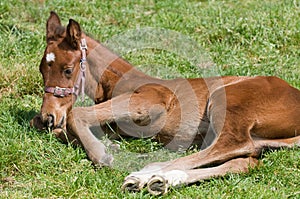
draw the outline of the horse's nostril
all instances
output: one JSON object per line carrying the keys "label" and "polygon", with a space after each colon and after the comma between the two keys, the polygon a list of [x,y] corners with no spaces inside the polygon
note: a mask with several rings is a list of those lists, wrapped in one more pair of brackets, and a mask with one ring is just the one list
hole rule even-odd
{"label": "horse's nostril", "polygon": [[54,115],[50,114],[48,114],[47,117],[47,127],[51,127],[50,128],[54,126]]}
{"label": "horse's nostril", "polygon": [[63,126],[64,121],[65,117],[63,116],[60,121],[57,125],[56,128],[62,128]]}

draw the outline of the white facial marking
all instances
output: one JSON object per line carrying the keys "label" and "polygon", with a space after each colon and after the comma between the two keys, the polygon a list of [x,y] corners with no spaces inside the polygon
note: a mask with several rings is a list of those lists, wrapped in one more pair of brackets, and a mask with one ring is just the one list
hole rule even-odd
{"label": "white facial marking", "polygon": [[55,59],[55,54],[51,52],[52,53],[48,53],[46,56],[46,60],[48,64],[50,62],[53,61],[54,63]]}

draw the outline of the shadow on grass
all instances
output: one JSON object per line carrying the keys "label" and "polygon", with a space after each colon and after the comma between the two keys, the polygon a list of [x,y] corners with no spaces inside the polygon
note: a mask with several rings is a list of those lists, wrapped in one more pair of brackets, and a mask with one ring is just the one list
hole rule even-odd
{"label": "shadow on grass", "polygon": [[17,120],[18,124],[22,125],[26,124],[24,125],[28,125],[30,121],[34,116],[38,114],[39,113],[33,110],[28,111],[26,110],[20,110],[20,109],[16,111],[16,114],[18,115],[15,116]]}
{"label": "shadow on grass", "polygon": [[14,117],[14,121],[19,124],[19,125],[24,127],[27,126],[29,128],[31,128],[29,124],[31,119],[36,115],[38,114],[38,112],[34,110],[29,110],[23,107],[13,106],[12,105],[9,109],[10,114],[13,119]]}

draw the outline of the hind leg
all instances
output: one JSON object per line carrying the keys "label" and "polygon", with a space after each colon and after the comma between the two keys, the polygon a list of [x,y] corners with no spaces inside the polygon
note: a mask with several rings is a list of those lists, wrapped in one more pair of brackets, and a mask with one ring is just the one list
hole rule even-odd
{"label": "hind leg", "polygon": [[257,138],[253,138],[254,143],[257,155],[257,156],[261,153],[263,149],[274,149],[285,148],[300,147],[300,136],[296,136],[296,137],[287,138],[283,139],[269,139]]}
{"label": "hind leg", "polygon": [[153,175],[147,184],[147,188],[149,192],[153,195],[159,195],[167,193],[169,187],[174,187],[180,185],[186,185],[197,182],[201,180],[209,179],[214,177],[218,177],[226,175],[228,173],[237,173],[248,172],[249,167],[254,167],[258,164],[258,160],[254,158],[249,157],[247,158],[239,158],[233,159],[222,164],[221,165],[209,168],[194,169],[186,170],[172,170],[162,174],[163,175]]}
{"label": "hind leg", "polygon": [[[248,172],[249,168],[253,168],[259,164],[259,162],[256,158],[248,157],[246,158],[238,158],[230,160],[218,166],[213,167],[209,168],[205,168],[185,170],[172,170],[162,174],[163,175],[153,175],[150,179],[147,184],[147,188],[149,192],[153,195],[159,195],[167,193],[169,187],[174,187],[180,185],[187,185],[198,181],[226,175],[228,173],[237,173]],[[264,148],[282,148],[300,147],[300,136],[291,138],[271,140],[264,140],[262,139],[253,141],[257,150],[261,150]]]}
{"label": "hind leg", "polygon": [[[188,170],[192,170],[206,165],[213,164],[220,164],[225,163],[230,160],[239,157],[245,157],[250,156],[255,153],[255,149],[251,142],[246,142],[238,144],[232,144],[230,147],[230,142],[232,141],[232,137],[223,136],[219,136],[215,142],[211,146],[206,149],[188,156],[182,157],[168,162],[152,163],[148,165],[141,170],[140,171],[131,173],[130,175],[126,177],[122,187],[123,190],[136,191],[140,190],[146,185],[150,183],[153,176],[164,176],[161,178],[168,177],[164,180],[171,180],[167,178],[175,171],[179,171],[183,176],[185,176],[184,172]],[[198,175],[201,176],[201,175],[206,176],[205,172],[210,171],[210,175],[213,176],[215,175],[211,172],[220,171],[215,169],[209,170],[205,170],[200,169]],[[239,169],[239,165],[232,164],[232,170]],[[193,179],[189,179],[193,175],[187,175],[185,181],[188,182]],[[216,173],[217,176],[221,174]]]}
{"label": "hind leg", "polygon": [[[136,191],[142,189],[147,184],[151,187],[152,179],[151,181],[152,176],[161,176],[169,178],[170,174],[174,174],[174,171],[179,171],[180,175],[186,176],[185,182],[189,182],[193,180],[193,176],[184,174],[186,171],[212,164],[225,164],[223,167],[230,164],[232,171],[240,170],[240,166],[226,162],[239,157],[247,157],[252,156],[255,152],[255,148],[250,134],[250,130],[253,124],[250,120],[243,122],[241,122],[235,113],[225,108],[224,109],[224,104],[211,102],[210,110],[208,115],[213,129],[216,134],[216,139],[209,147],[201,151],[188,156],[182,157],[171,161],[159,163],[153,163],[147,166],[138,172],[134,172],[127,176],[122,187],[123,189]],[[221,175],[220,170],[215,168],[210,170],[201,169],[196,171],[199,172],[196,176],[214,176],[213,172],[217,172],[215,175]],[[209,174],[205,173],[209,171]],[[170,178],[165,180],[171,180]]]}

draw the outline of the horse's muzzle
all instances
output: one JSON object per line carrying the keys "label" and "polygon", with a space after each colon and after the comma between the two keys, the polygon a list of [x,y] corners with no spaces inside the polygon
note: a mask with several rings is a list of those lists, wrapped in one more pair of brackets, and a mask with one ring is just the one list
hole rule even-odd
{"label": "horse's muzzle", "polygon": [[52,130],[56,129],[60,129],[64,128],[65,116],[63,116],[60,118],[56,118],[54,114],[47,114],[47,115],[44,119],[44,123],[47,128]]}
{"label": "horse's muzzle", "polygon": [[64,124],[65,120],[65,116],[62,116],[58,123],[56,125],[55,120],[56,119],[55,116],[52,114],[48,114],[43,116],[42,114],[37,114],[30,122],[30,126],[33,127],[37,128],[39,130],[52,129],[50,130],[59,129],[63,129],[65,125]]}

